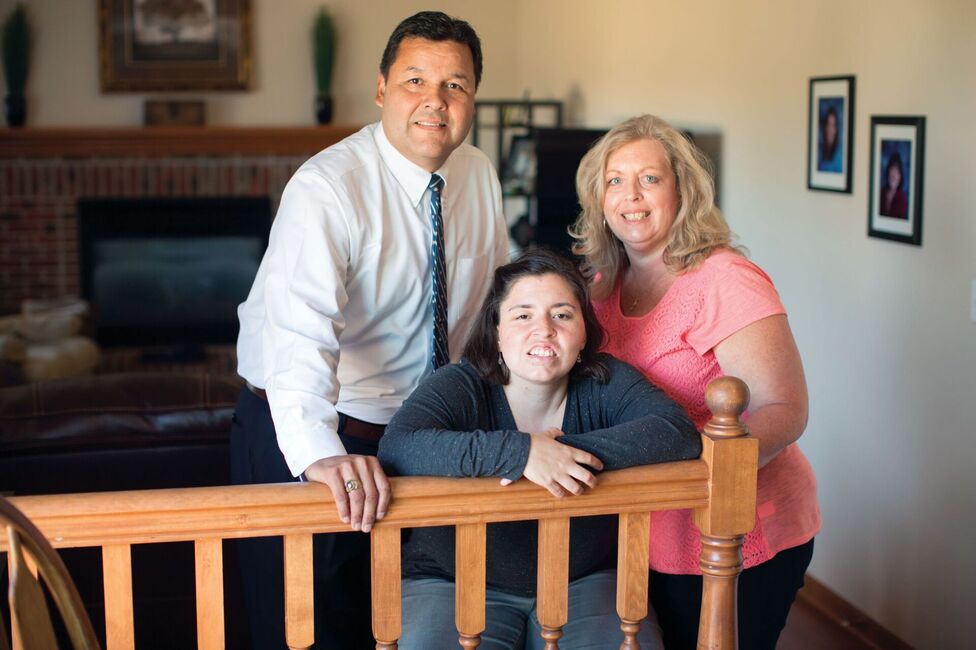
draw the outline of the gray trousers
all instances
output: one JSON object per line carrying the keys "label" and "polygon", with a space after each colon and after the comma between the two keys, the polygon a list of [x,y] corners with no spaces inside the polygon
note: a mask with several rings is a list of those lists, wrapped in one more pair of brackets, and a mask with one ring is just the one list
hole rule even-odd
{"label": "gray trousers", "polygon": [[[617,650],[623,640],[619,619],[615,610],[616,592],[616,570],[597,571],[570,583],[568,596],[569,612],[559,643],[560,650]],[[454,583],[440,578],[404,578],[402,587],[403,621],[399,650],[422,650],[458,648],[458,633],[455,626]],[[541,629],[536,617],[536,598],[511,595],[488,588],[486,592],[486,630],[482,635],[479,650],[543,650],[545,642],[540,635]],[[642,621],[638,638],[641,650],[661,650],[663,646],[656,617],[652,609],[648,618]]]}

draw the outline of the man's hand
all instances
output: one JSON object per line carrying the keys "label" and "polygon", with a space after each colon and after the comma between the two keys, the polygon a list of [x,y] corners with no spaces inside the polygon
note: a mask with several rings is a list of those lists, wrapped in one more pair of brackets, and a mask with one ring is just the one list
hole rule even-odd
{"label": "man's hand", "polygon": [[[377,459],[371,456],[353,455],[346,455],[320,459],[306,469],[305,476],[308,480],[324,483],[330,488],[341,519],[344,523],[350,523],[353,530],[365,532],[369,532],[375,522],[386,515],[391,496],[391,490],[388,480]],[[359,488],[347,492],[346,485],[350,481],[358,481]]]}

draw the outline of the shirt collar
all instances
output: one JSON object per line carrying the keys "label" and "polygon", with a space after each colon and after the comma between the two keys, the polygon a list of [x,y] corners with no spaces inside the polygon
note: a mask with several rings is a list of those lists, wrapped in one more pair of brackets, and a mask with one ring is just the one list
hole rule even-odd
{"label": "shirt collar", "polygon": [[[395,178],[404,190],[414,207],[418,207],[429,186],[432,174],[409,160],[392,145],[386,136],[381,122],[377,122],[374,132],[374,139],[379,150],[380,156]],[[451,161],[453,157],[453,153],[439,170],[435,172],[443,178],[445,188],[449,183]]]}

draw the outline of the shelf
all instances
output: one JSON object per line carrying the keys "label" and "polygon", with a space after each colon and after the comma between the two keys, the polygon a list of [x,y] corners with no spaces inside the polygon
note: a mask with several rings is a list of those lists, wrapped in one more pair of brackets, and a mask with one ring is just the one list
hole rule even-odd
{"label": "shelf", "polygon": [[311,155],[358,131],[360,126],[310,126],[306,127],[148,127],[117,128],[105,127],[52,127],[0,130],[0,159],[33,158],[143,157],[219,155]]}

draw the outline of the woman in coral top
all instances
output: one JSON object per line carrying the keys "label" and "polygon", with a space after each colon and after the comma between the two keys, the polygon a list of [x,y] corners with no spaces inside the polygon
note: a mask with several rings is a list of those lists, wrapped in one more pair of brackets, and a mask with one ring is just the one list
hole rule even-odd
{"label": "woman in coral top", "polygon": [[[801,361],[781,302],[769,277],[732,244],[729,227],[714,203],[714,188],[702,154],[679,132],[659,118],[647,115],[630,119],[610,131],[584,156],[577,174],[577,189],[583,210],[572,230],[575,252],[585,256],[584,268],[593,279],[594,306],[608,336],[604,350],[634,365],[686,409],[700,430],[710,416],[704,400],[705,386],[716,377],[733,374],[748,383],[752,397],[746,421],[753,436],[759,440],[757,525],[743,543],[744,569],[737,588],[740,648],[773,650],[812,555],[814,536],[821,527],[814,474],[796,443],[807,422],[807,393]],[[695,648],[701,599],[700,540],[689,510],[654,513],[652,522],[650,591],[668,649]]]}

